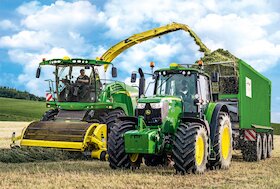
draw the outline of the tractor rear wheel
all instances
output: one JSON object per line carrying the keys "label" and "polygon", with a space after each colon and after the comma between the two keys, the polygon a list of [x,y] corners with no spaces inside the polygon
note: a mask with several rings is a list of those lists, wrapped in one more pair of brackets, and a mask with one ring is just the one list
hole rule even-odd
{"label": "tractor rear wheel", "polygon": [[269,133],[267,137],[267,156],[269,159],[272,155],[273,143],[273,139],[271,134]]}
{"label": "tractor rear wheel", "polygon": [[210,168],[214,169],[219,168],[224,169],[228,169],[230,165],[232,157],[232,128],[230,118],[228,114],[224,112],[220,112],[219,117],[218,125],[216,129],[215,135],[213,143],[214,156],[214,160],[210,160]]}
{"label": "tractor rear wheel", "polygon": [[47,121],[54,120],[56,115],[57,115],[59,111],[57,110],[59,109],[52,109],[50,110],[49,110],[46,112],[45,113],[41,119],[41,121]]}
{"label": "tractor rear wheel", "polygon": [[125,151],[124,136],[123,138],[124,133],[135,128],[135,123],[131,121],[120,121],[113,126],[110,133],[109,132],[108,141],[108,146],[109,164],[112,169],[123,168],[128,170],[131,166],[130,158],[129,154],[125,153]]}
{"label": "tractor rear wheel", "polygon": [[268,150],[267,141],[267,137],[266,133],[263,133],[262,138],[262,154],[261,158],[264,159],[268,158],[267,157],[267,148]]}
{"label": "tractor rear wheel", "polygon": [[108,114],[106,118],[107,131],[109,134],[112,127],[113,127],[116,122],[117,118],[123,116],[125,116],[126,115],[124,111],[120,109],[118,109],[108,112]]}
{"label": "tractor rear wheel", "polygon": [[255,161],[259,161],[261,160],[262,152],[262,143],[261,136],[258,132],[256,135],[256,141],[246,141],[243,146],[242,148],[242,152],[243,158],[244,160],[250,162]]}
{"label": "tractor rear wheel", "polygon": [[203,173],[206,169],[207,160],[208,156],[208,135],[206,130],[201,124],[197,123],[181,123],[176,132],[173,144],[172,157],[174,162],[174,166],[177,172],[183,174],[191,172],[196,173]]}

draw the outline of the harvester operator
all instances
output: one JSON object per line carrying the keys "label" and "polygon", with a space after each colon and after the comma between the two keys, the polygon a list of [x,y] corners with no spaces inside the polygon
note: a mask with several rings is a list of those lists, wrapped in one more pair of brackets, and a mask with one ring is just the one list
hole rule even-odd
{"label": "harvester operator", "polygon": [[77,77],[77,83],[85,84],[89,84],[90,80],[90,79],[86,74],[85,76],[85,71],[86,70],[82,69],[80,71],[80,76]]}

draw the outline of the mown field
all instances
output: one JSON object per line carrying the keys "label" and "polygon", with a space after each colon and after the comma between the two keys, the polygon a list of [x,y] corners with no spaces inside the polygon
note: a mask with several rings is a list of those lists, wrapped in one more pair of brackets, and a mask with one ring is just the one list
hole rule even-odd
{"label": "mown field", "polygon": [[[232,163],[229,170],[220,170],[208,171],[202,175],[197,175],[189,174],[184,176],[175,174],[173,167],[160,167],[156,168],[143,166],[138,170],[134,171],[128,170],[111,170],[107,162],[103,162],[96,160],[72,160],[52,162],[48,161],[23,163],[0,163],[0,188],[96,188],[163,188],[161,189],[170,188],[280,188],[280,136],[275,136],[274,141],[275,150],[273,152],[273,157],[264,161],[250,163],[242,161],[241,151],[235,151]],[[33,102],[21,100],[7,99],[0,98],[0,120],[13,120],[23,120],[28,121],[40,118],[45,110],[44,103]],[[24,126],[27,126],[29,122],[16,122],[0,121],[0,148],[8,149],[11,142],[10,138],[13,131],[19,134]],[[279,125],[275,124],[276,132],[279,132]]]}
{"label": "mown field", "polygon": [[[0,188],[124,188],[180,188],[280,188],[280,136],[275,136],[275,148],[272,158],[258,162],[250,163],[242,161],[242,159],[240,151],[235,151],[233,160],[229,170],[220,170],[208,171],[202,175],[195,175],[191,174],[185,175],[176,175],[173,167],[161,167],[155,168],[143,166],[138,170],[134,171],[126,170],[111,170],[107,162],[103,162],[96,160],[71,160],[55,162],[19,163],[0,163]],[[11,132],[13,131],[20,132],[22,128],[28,124],[28,122],[0,122],[0,148],[9,148]]]}

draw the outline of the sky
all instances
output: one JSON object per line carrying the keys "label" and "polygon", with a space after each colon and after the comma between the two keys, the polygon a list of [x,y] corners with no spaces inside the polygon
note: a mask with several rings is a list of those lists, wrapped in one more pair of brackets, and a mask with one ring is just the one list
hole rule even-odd
{"label": "sky", "polygon": [[[0,0],[0,86],[7,86],[28,91],[37,95],[44,96],[47,84],[44,80],[53,76],[51,69],[43,69],[41,79],[35,79],[35,72],[41,59],[61,58],[65,56],[88,58],[94,59],[101,56],[111,46],[133,34],[174,22],[178,22],[189,25],[198,35],[207,47],[213,50],[220,48],[228,50],[236,56],[244,60],[272,81],[272,122],[280,122],[280,4],[278,0],[199,0],[195,1],[189,0],[140,0],[120,0],[62,1],[46,0],[42,1]],[[149,62],[154,61],[157,68],[168,66],[171,62],[182,63],[192,63],[202,56],[197,47],[190,36],[182,31],[179,31],[139,44],[129,49],[116,58],[113,62],[118,68],[119,74],[118,79],[127,82],[132,71],[136,70],[140,65],[145,71],[149,71]]]}

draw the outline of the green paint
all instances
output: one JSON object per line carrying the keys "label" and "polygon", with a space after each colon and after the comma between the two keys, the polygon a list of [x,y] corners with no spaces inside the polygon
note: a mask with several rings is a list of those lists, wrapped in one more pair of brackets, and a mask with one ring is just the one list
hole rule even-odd
{"label": "green paint", "polygon": [[217,104],[217,103],[210,102],[207,106],[207,107],[204,113],[206,115],[206,119],[210,125],[211,122],[213,113]]}

